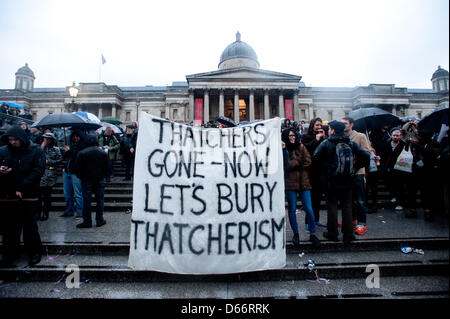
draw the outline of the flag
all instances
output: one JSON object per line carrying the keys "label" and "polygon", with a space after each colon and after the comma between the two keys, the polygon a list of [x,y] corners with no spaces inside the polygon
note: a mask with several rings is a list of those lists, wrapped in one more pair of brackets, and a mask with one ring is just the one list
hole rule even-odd
{"label": "flag", "polygon": [[102,64],[105,64],[106,62],[105,58],[104,58],[103,54],[101,54]]}

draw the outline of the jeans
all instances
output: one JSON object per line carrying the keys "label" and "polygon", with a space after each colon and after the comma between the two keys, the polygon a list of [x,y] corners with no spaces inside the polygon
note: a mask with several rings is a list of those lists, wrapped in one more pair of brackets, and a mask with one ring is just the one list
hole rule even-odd
{"label": "jeans", "polygon": [[88,181],[90,182],[84,181],[82,182],[83,198],[84,205],[83,208],[83,222],[87,224],[92,224],[92,207],[91,209],[92,194],[95,194],[96,202],[96,221],[97,225],[103,222],[104,202],[104,193],[105,183],[104,179],[96,181]]}
{"label": "jeans", "polygon": [[353,209],[353,220],[357,220],[359,224],[360,223],[364,223],[365,225],[368,211],[365,186],[364,175],[360,174],[356,175],[354,180],[353,195],[354,204]]}
{"label": "jeans", "polygon": [[310,235],[314,235],[316,230],[315,216],[314,211],[312,207],[311,193],[310,190],[306,190],[302,192],[300,192],[300,197],[301,201],[303,204],[303,209],[305,210],[306,214],[306,220],[309,226],[309,229]]}
{"label": "jeans", "polygon": [[69,215],[73,215],[75,209],[77,216],[81,217],[83,208],[83,196],[82,191],[81,180],[74,174],[69,174],[63,171],[63,177],[64,193],[66,204],[65,213]]}
{"label": "jeans", "polygon": [[[296,217],[297,190],[286,190],[286,200],[288,203],[288,214],[290,225],[295,235],[299,233],[297,220]],[[300,198],[303,204],[306,214],[307,221],[310,226],[310,235],[314,235],[316,229],[314,219],[314,213],[312,208],[311,199],[311,195],[309,190],[305,190],[307,191],[300,192]]]}

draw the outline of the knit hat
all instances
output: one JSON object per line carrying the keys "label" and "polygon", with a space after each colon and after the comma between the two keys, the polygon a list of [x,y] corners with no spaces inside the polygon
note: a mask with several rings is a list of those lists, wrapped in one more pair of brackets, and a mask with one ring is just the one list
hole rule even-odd
{"label": "knit hat", "polygon": [[342,135],[344,133],[345,125],[344,123],[339,121],[334,120],[330,122],[329,121],[328,126],[335,131],[335,134],[340,135]]}

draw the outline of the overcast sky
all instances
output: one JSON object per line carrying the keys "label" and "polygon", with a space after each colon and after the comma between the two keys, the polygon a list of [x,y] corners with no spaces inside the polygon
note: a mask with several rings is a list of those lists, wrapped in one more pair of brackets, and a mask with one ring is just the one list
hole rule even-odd
{"label": "overcast sky", "polygon": [[[430,78],[439,65],[449,70],[449,0],[443,0],[271,0],[184,1],[92,0],[0,0],[0,89],[14,88],[15,71],[27,63],[36,76],[35,87],[64,87],[76,82],[99,82],[101,67],[101,81],[107,84],[122,86],[169,85],[174,81],[186,81],[186,75],[217,70],[220,56],[225,47],[234,41],[236,32],[240,30],[241,40],[251,45],[257,54],[261,69],[300,75],[307,86],[351,87],[373,83],[387,83],[410,88],[431,88]],[[101,53],[107,62],[101,65]]]}

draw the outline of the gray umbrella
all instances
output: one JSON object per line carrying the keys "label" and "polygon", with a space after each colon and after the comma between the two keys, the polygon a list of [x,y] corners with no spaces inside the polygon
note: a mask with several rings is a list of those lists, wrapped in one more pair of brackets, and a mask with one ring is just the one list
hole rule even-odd
{"label": "gray umbrella", "polygon": [[362,132],[370,131],[378,129],[386,125],[391,127],[401,123],[400,118],[391,113],[379,108],[373,107],[368,108],[362,108],[349,112],[348,117],[352,118],[355,121],[353,129],[357,131]]}

